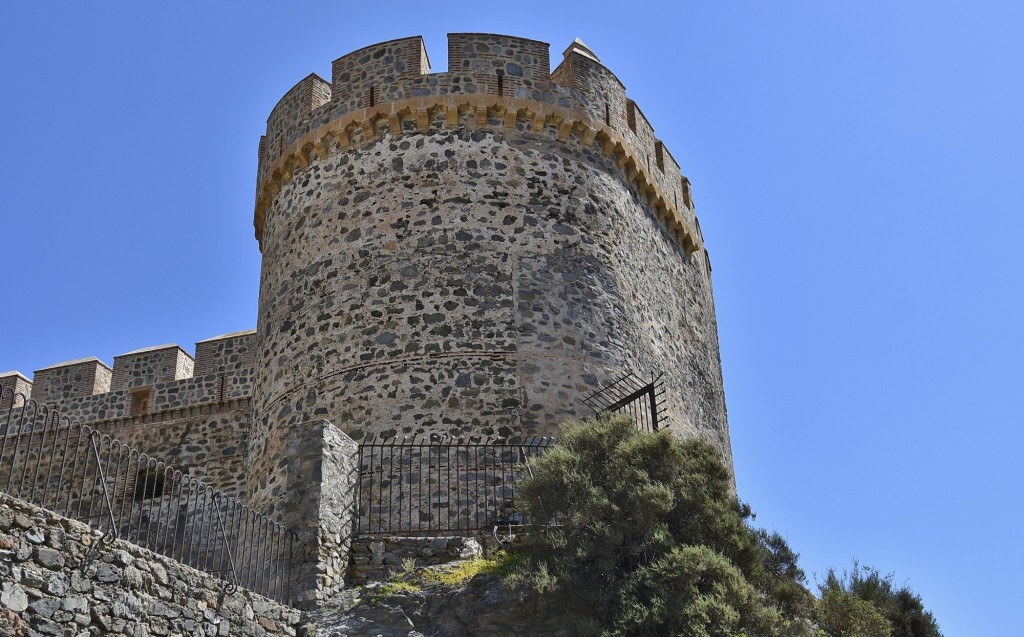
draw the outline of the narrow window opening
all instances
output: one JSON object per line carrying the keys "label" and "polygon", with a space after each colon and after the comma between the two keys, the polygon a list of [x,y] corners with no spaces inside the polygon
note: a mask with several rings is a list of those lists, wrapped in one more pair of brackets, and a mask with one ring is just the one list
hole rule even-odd
{"label": "narrow window opening", "polygon": [[660,140],[655,142],[656,159],[656,163],[658,168],[664,173],[664,153],[663,144]]}
{"label": "narrow window opening", "polygon": [[500,68],[497,72],[497,96],[503,96],[504,92],[504,87],[503,83],[504,73]]}
{"label": "narrow window opening", "polygon": [[610,126],[610,109],[608,104],[606,101],[605,106],[605,121],[607,126]]}
{"label": "narrow window opening", "polygon": [[632,132],[636,133],[636,125],[635,104],[631,101],[627,101],[627,122],[628,126]]}
{"label": "narrow window opening", "polygon": [[375,85],[370,85],[369,89],[369,93],[368,100],[369,101],[368,106],[371,107],[375,106]]}
{"label": "narrow window opening", "polygon": [[150,389],[144,389],[132,390],[131,395],[130,416],[137,416],[144,415],[149,412]]}
{"label": "narrow window opening", "polygon": [[164,495],[165,489],[165,474],[160,472],[154,467],[140,470],[137,474],[134,486],[134,501],[140,501],[156,498]]}

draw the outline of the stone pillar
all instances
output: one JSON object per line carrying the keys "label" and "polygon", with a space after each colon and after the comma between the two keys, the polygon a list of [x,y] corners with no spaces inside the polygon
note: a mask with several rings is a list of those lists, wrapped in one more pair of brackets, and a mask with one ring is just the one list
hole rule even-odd
{"label": "stone pillar", "polygon": [[31,398],[32,381],[15,370],[10,372],[0,373],[0,411],[23,406],[26,398]]}
{"label": "stone pillar", "polygon": [[286,452],[287,488],[280,507],[281,523],[298,534],[298,548],[293,576],[293,599],[299,608],[314,609],[343,590],[355,517],[355,499],[358,477],[358,444],[325,419],[296,424]]}

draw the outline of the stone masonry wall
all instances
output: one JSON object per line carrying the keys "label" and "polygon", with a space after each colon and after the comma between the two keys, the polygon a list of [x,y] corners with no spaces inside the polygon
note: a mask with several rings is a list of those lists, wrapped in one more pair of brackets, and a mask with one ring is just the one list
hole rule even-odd
{"label": "stone masonry wall", "polygon": [[[250,502],[258,508],[271,503],[284,478],[273,466],[297,424],[326,418],[357,441],[371,435],[491,435],[513,440],[554,433],[564,418],[589,415],[577,400],[624,372],[664,372],[668,415],[679,434],[705,436],[731,461],[709,269],[696,230],[685,226],[693,210],[676,207],[686,181],[620,83],[582,43],[574,43],[549,79],[546,44],[520,38],[482,34],[451,34],[448,73],[422,75],[427,59],[420,38],[395,40],[364,48],[335,60],[331,100],[294,122],[275,109],[267,129],[292,131],[280,156],[267,156],[260,173],[255,221],[263,255],[250,462]],[[501,94],[492,85],[498,72],[522,81]],[[426,98],[449,94],[447,102]]]}
{"label": "stone masonry wall", "polygon": [[[358,440],[369,434],[551,436],[564,418],[586,414],[577,400],[625,370],[665,371],[669,414],[679,432],[704,434],[730,457],[710,282],[703,257],[686,254],[632,189],[614,162],[574,135],[561,141],[556,130],[534,131],[524,120],[511,130],[490,122],[480,127],[469,113],[455,127],[407,131],[313,161],[276,196],[265,227],[259,327],[261,336],[254,407],[253,460],[281,443],[268,443],[269,429],[324,416]],[[256,475],[264,476],[269,467],[253,467]]]}
{"label": "stone masonry wall", "polygon": [[23,405],[26,398],[31,398],[32,383],[29,379],[17,372],[9,372],[0,375],[0,411]]}
{"label": "stone masonry wall", "polygon": [[403,570],[408,566],[419,568],[427,566],[435,566],[482,555],[482,545],[475,538],[458,536],[440,537],[371,536],[358,536],[352,542],[349,577],[351,585],[361,585],[371,581],[382,581]]}
{"label": "stone masonry wall", "polygon": [[95,558],[88,566],[80,566],[91,545],[101,537],[82,523],[58,516],[0,493],[0,634],[16,637],[35,635],[72,635],[79,637],[117,634],[135,636],[188,635],[198,637],[225,636],[293,636],[299,619],[298,611],[240,588],[232,594],[224,593],[224,581],[123,541],[116,541],[109,546],[101,543]]}
{"label": "stone masonry wall", "polygon": [[[503,70],[503,96],[523,98],[580,111],[595,122],[603,123],[623,136],[641,156],[654,155],[653,139],[635,135],[627,125],[625,86],[593,53],[578,41],[565,50],[563,62],[553,71],[549,71],[548,44],[534,40],[497,34],[462,33],[449,35],[448,72],[428,74],[430,64],[420,36],[372,44],[333,61],[331,85],[316,76],[305,78],[289,91],[269,116],[266,136],[261,141],[258,187],[271,176],[276,161],[286,154],[287,148],[312,130],[371,105],[419,97],[443,95],[498,95],[497,70]],[[651,176],[683,216],[692,224],[695,219],[693,210],[683,206],[684,198],[677,171],[654,171]],[[312,92],[317,96],[314,101],[304,99]],[[263,232],[257,220],[257,239]]]}
{"label": "stone masonry wall", "polygon": [[[0,409],[0,433],[39,430],[45,422],[53,426],[53,414],[88,425],[137,450],[168,463],[232,497],[245,498],[247,439],[250,419],[255,341],[255,330],[211,338],[196,344],[196,360],[176,346],[155,347],[115,357],[114,377],[122,389],[108,390],[112,372],[96,358],[37,371],[43,389],[36,394],[54,399],[23,408]],[[96,394],[96,378],[105,378],[108,384]],[[145,400],[140,401],[139,392],[144,392]]]}
{"label": "stone masonry wall", "polygon": [[33,376],[33,393],[31,398],[40,403],[54,402],[92,395],[108,391],[110,387],[111,377],[111,369],[96,358],[88,358],[64,363],[36,371]]}
{"label": "stone masonry wall", "polygon": [[161,421],[155,417],[135,418],[93,425],[98,429],[128,445],[140,450],[183,471],[231,497],[241,499],[245,498],[247,440],[250,421],[250,401],[242,400],[229,402],[218,407],[192,408],[179,413],[178,417]]}
{"label": "stone masonry wall", "polygon": [[150,385],[160,382],[165,382],[192,377],[194,363],[193,358],[176,345],[169,345],[140,350],[115,357],[111,390],[121,390]]}
{"label": "stone masonry wall", "polygon": [[[97,431],[201,481],[231,497],[244,499],[246,491],[246,456],[251,404],[247,398],[215,405],[193,407],[157,415],[133,417],[88,423]],[[65,452],[66,433],[53,434],[53,421],[45,409],[34,412],[14,409],[10,426],[11,433],[23,431],[20,441],[14,434],[0,439],[8,459],[17,449],[21,454],[44,445],[45,453],[59,460]],[[0,465],[0,485],[7,484],[7,467]],[[0,412],[0,434],[7,423],[5,415]],[[42,433],[44,422],[48,428],[45,440]],[[24,412],[26,421],[19,419]]]}
{"label": "stone masonry wall", "polygon": [[298,545],[302,555],[298,560],[293,578],[294,602],[300,608],[314,608],[335,597],[344,589],[349,562],[358,475],[358,444],[327,421],[321,420],[296,424],[287,448],[277,455],[273,479],[254,485],[251,490],[270,498],[261,502],[260,510],[298,534]]}

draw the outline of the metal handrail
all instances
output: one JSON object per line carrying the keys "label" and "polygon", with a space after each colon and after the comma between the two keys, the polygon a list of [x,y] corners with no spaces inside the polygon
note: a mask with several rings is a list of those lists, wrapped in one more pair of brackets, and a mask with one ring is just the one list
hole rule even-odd
{"label": "metal handrail", "polygon": [[[288,604],[291,591],[292,567],[297,534],[183,471],[77,421],[61,416],[53,407],[40,405],[8,387],[0,390],[0,404],[13,406],[0,414],[0,491],[65,516],[77,519],[104,533],[104,543],[119,538],[206,572],[224,581],[227,594],[241,587]],[[89,555],[78,567],[88,567]]]}

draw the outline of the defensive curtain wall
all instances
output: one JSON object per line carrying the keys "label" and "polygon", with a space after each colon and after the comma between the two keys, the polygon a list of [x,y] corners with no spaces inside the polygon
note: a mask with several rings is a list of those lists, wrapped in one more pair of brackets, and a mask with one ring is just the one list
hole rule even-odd
{"label": "defensive curtain wall", "polygon": [[[421,37],[407,38],[364,47],[333,62],[331,82],[311,74],[286,93],[271,113],[260,145],[254,225],[263,259],[257,329],[197,342],[194,355],[173,344],[117,355],[111,368],[96,358],[71,361],[36,371],[32,379],[14,371],[0,377],[0,424],[30,400],[180,468],[229,497],[237,497],[299,535],[294,603],[319,604],[343,588],[353,529],[372,528],[364,517],[354,522],[353,499],[370,465],[378,486],[416,479],[442,454],[435,449],[408,451],[359,446],[404,436],[426,439],[495,438],[514,445],[554,434],[563,419],[593,413],[582,400],[630,371],[642,378],[662,373],[664,422],[680,435],[701,435],[731,460],[708,259],[685,176],[620,81],[578,40],[552,72],[546,43],[500,35],[450,34],[447,73],[433,73]],[[396,559],[388,546],[419,555],[404,544],[379,538],[355,543],[370,550],[371,569]],[[417,521],[457,501],[438,491],[440,500],[408,509]],[[381,469],[389,453],[409,461],[403,477],[393,479]],[[458,469],[475,480],[471,462]]]}
{"label": "defensive curtain wall", "polygon": [[[16,372],[0,374],[0,389],[14,389],[3,393],[5,403],[12,403],[15,395],[26,396],[41,405],[52,405],[61,416],[87,424],[122,442],[175,465],[189,468],[192,475],[230,496],[244,498],[246,477],[245,463],[251,407],[256,332],[249,331],[209,339],[196,344],[194,357],[175,344],[143,349],[114,357],[113,370],[97,358],[74,360],[35,371],[32,381]],[[0,404],[0,426],[12,419],[6,411],[12,404]]]}

